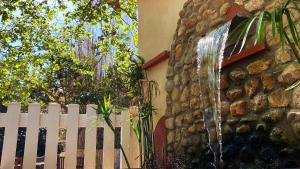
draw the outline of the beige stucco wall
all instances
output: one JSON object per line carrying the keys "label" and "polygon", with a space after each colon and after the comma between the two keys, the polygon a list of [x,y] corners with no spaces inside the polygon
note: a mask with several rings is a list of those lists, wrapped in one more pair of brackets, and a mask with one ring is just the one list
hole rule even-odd
{"label": "beige stucco wall", "polygon": [[[183,3],[187,0],[138,0],[139,14],[139,54],[144,58],[146,62],[165,50],[170,50],[173,39],[174,34],[177,26],[177,22],[179,18],[179,11],[183,8]],[[164,88],[166,81],[166,73],[168,62],[167,60],[153,67],[148,70],[148,76],[149,80],[155,80],[159,84],[160,94],[153,99],[153,104],[157,111],[154,122],[157,123],[161,116],[163,116],[166,108],[166,93]]]}

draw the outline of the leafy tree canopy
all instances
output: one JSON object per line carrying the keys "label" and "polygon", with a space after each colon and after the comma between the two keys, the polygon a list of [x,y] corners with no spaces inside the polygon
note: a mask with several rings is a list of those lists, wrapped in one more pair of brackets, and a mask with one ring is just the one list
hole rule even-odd
{"label": "leafy tree canopy", "polygon": [[136,54],[137,38],[137,31],[136,0],[7,0],[0,3],[0,103],[5,104],[12,101],[16,101],[21,102],[25,105],[32,101],[50,102],[59,102],[64,104],[73,103],[80,103],[85,104],[93,102],[109,92],[115,100],[118,100],[117,104],[126,105],[130,95],[135,93],[135,89],[136,81],[132,82],[131,77],[135,76],[142,77],[137,70],[141,70],[140,66],[142,62]]}

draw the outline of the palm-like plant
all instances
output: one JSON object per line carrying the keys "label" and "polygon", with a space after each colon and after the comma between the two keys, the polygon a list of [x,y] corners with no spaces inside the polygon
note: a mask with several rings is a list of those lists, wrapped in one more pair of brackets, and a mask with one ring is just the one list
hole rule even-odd
{"label": "palm-like plant", "polygon": [[[110,118],[110,117],[113,112],[113,106],[111,104],[111,97],[109,96],[108,98],[104,97],[103,99],[103,103],[100,102],[102,101],[98,101],[97,108],[94,109],[97,111],[97,124],[100,120],[104,120],[104,121],[113,132],[115,136],[116,135],[116,131],[114,127]],[[127,156],[121,144],[120,147],[120,148],[126,162],[128,169],[131,169],[130,164],[128,160]]]}
{"label": "palm-like plant", "polygon": [[[237,42],[233,50],[234,51],[240,43],[240,46],[239,52],[241,52],[245,46],[248,37],[252,26],[256,25],[255,44],[264,41],[267,33],[267,26],[271,26],[273,40],[279,35],[281,49],[283,50],[286,44],[290,46],[295,57],[297,62],[300,63],[300,58],[299,54],[300,48],[300,40],[298,32],[296,26],[295,19],[293,15],[293,11],[300,15],[300,9],[298,6],[299,0],[287,0],[287,2],[282,6],[276,8],[271,11],[263,11],[259,13],[259,14],[247,19],[239,24],[234,30],[230,33],[229,38],[237,38]],[[290,90],[299,85],[300,85],[300,80],[299,80],[286,89]],[[287,24],[285,28],[284,21],[286,17]]]}

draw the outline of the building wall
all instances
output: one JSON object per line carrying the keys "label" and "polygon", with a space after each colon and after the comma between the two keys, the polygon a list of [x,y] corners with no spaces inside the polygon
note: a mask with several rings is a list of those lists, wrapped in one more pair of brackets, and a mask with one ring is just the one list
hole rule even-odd
{"label": "building wall", "polygon": [[[278,69],[283,64],[292,62],[295,58],[288,47],[283,54],[279,48],[278,41],[270,36],[271,31],[267,31],[266,42],[269,49],[222,69],[221,76],[221,86],[220,95],[221,99],[223,163],[225,168],[290,168],[288,162],[292,160],[296,167],[300,166],[299,158],[293,160],[293,156],[299,156],[296,152],[300,151],[300,121],[296,116],[300,114],[300,87],[285,92],[285,88],[300,79],[299,73],[300,65],[294,63],[283,69]],[[270,10],[286,2],[281,0],[204,0],[188,0],[182,9],[173,42],[167,70],[167,77],[166,88],[167,93],[166,126],[168,133],[167,137],[168,143],[167,150],[173,164],[179,168],[213,168],[209,162],[214,162],[214,155],[211,150],[214,149],[218,154],[218,143],[216,131],[220,129],[211,121],[206,120],[212,109],[216,96],[207,85],[207,69],[210,60],[203,60],[199,72],[197,62],[197,45],[199,40],[215,29],[226,23],[227,10],[234,6],[239,5],[254,15],[263,10]],[[292,150],[289,155],[279,155],[286,149]],[[272,155],[273,160],[266,162],[262,159],[270,160]],[[202,77],[200,85],[198,79]],[[208,124],[210,137],[208,138]],[[252,165],[245,167],[245,163]]]}
{"label": "building wall", "polygon": [[[173,35],[175,34],[178,18],[179,20],[179,12],[182,8],[183,4],[186,0],[139,0],[138,4],[139,16],[139,53],[145,60],[147,62],[160,53],[165,50],[170,50],[173,39]],[[164,62],[160,63],[154,67],[150,68],[147,72],[149,80],[155,80],[159,84],[160,94],[154,98],[153,102],[154,106],[157,110],[155,121],[155,125],[162,115],[163,117],[166,107],[166,94],[165,90],[166,76],[168,62],[166,59]]]}

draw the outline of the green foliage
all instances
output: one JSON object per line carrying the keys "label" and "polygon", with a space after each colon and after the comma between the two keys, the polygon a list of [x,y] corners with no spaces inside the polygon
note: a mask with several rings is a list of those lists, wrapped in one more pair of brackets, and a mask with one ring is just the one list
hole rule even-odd
{"label": "green foliage", "polygon": [[[104,121],[109,127],[113,132],[116,137],[116,130],[113,125],[111,120],[110,117],[113,112],[113,108],[111,104],[111,102],[110,95],[108,98],[104,97],[103,100],[103,102],[99,101],[97,105],[97,108],[95,109],[98,115],[97,114],[97,119],[96,123],[97,125],[102,118]],[[121,150],[127,165],[128,169],[131,169],[127,156],[121,144],[120,146]]]}
{"label": "green foliage", "polygon": [[132,116],[131,114],[130,121],[131,127],[135,134],[139,143],[139,146],[141,151],[140,164],[142,168],[149,169],[153,169],[157,168],[155,160],[155,150],[154,152],[155,147],[153,137],[154,128],[153,127],[153,115],[155,111],[155,110],[152,104],[153,95],[157,95],[158,93],[158,86],[157,82],[153,81],[149,81],[144,79],[139,79],[139,84],[137,89],[139,90],[137,97],[139,98],[138,108],[138,112],[137,117]]}
{"label": "green foliage", "polygon": [[[55,0],[51,1],[23,0],[0,1],[0,103],[5,104],[9,102],[16,101],[21,102],[26,105],[30,102],[37,101],[42,103],[53,102],[58,102],[62,104],[76,103],[83,104],[94,103],[104,95],[112,94],[112,102],[123,106],[127,106],[135,88],[130,84],[132,75],[135,71],[139,71],[142,63],[138,58],[136,52],[137,38],[136,1],[129,0],[115,1],[108,0],[104,1],[90,0]],[[97,65],[101,68],[101,75],[97,75]],[[131,66],[139,63],[134,67]]]}
{"label": "green foliage", "polygon": [[[257,15],[250,18],[238,25],[237,28],[232,31],[229,36],[230,40],[234,39],[238,40],[233,50],[234,51],[240,43],[241,44],[239,52],[245,47],[246,40],[249,35],[249,31],[254,25],[256,26],[255,43],[256,44],[260,42],[264,41],[267,33],[267,26],[271,26],[273,39],[276,39],[277,36],[279,36],[281,49],[284,50],[285,45],[289,45],[291,48],[293,53],[297,61],[300,65],[300,54],[299,56],[300,48],[300,40],[298,31],[292,14],[295,12],[299,14],[300,13],[300,9],[298,6],[299,0],[287,0],[287,2],[282,6],[276,8],[271,11],[262,11]],[[300,80],[286,89],[290,90],[294,88],[300,84]],[[287,19],[287,26],[285,27],[283,19]]]}

